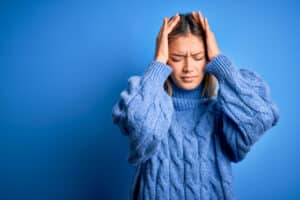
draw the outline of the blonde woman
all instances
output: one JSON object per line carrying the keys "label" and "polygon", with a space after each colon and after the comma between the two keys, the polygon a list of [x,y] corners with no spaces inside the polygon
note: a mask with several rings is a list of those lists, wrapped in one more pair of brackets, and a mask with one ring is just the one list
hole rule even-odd
{"label": "blonde woman", "polygon": [[[217,42],[206,18],[202,16],[201,12],[185,14],[177,14],[171,18],[164,18],[163,24],[157,37],[156,50],[153,61],[149,65],[142,76],[131,76],[128,80],[128,87],[121,92],[120,98],[113,108],[112,113],[113,122],[120,127],[121,132],[129,138],[130,148],[128,162],[136,167],[135,174],[132,180],[130,199],[161,200],[208,200],[235,199],[231,163],[243,160],[253,144],[268,130],[279,121],[279,110],[271,98],[269,86],[257,73],[244,69],[238,69],[228,57],[220,52]],[[219,87],[216,93],[217,82]]]}

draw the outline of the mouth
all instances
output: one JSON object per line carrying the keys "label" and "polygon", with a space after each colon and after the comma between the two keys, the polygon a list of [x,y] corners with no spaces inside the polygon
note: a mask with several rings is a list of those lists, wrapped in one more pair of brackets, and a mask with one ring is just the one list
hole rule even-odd
{"label": "mouth", "polygon": [[194,78],[196,78],[196,76],[185,76],[180,78],[184,81],[182,82],[187,82],[188,83],[193,82]]}

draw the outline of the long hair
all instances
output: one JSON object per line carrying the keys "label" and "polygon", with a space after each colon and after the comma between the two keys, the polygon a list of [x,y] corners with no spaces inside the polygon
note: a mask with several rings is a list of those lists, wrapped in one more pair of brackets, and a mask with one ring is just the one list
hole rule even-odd
{"label": "long hair", "polygon": [[[168,41],[170,42],[176,38],[180,36],[184,36],[190,34],[194,34],[192,35],[198,36],[202,39],[204,44],[205,50],[206,51],[207,47],[206,42],[206,37],[205,33],[203,29],[193,17],[190,12],[186,14],[180,14],[180,20],[170,33],[168,35]],[[216,85],[217,81],[216,77],[211,74],[207,73],[205,73],[205,74],[202,81],[203,81],[203,88],[201,94],[202,97],[211,98],[215,96],[216,96]],[[164,87],[165,91],[171,96],[172,96],[172,89],[170,80],[171,76],[170,75],[166,81],[165,80]],[[205,56],[207,61],[208,61],[207,51],[205,52]],[[172,19],[174,16],[170,18]]]}

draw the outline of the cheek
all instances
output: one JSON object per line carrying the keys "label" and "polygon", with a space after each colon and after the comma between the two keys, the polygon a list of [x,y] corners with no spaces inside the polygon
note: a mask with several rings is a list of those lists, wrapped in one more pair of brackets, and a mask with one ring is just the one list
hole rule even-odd
{"label": "cheek", "polygon": [[180,71],[183,67],[183,63],[181,62],[176,62],[168,61],[167,64],[173,68],[173,71]]}
{"label": "cheek", "polygon": [[207,64],[207,62],[204,62],[201,66],[201,71],[204,72]]}
{"label": "cheek", "polygon": [[171,74],[172,77],[176,79],[179,79],[180,75],[181,77],[182,71],[180,67],[171,67],[173,68],[173,72]]}
{"label": "cheek", "polygon": [[[173,68],[173,72],[176,74],[182,73],[180,72],[183,70],[184,66],[184,62],[173,62],[170,60],[166,63]],[[204,72],[207,62],[206,60],[202,61],[196,61],[196,60],[192,62],[192,65],[196,71],[200,72]]]}
{"label": "cheek", "polygon": [[201,61],[199,62],[200,61],[196,62],[195,62],[194,66],[196,67],[194,67],[196,71],[197,69],[197,71],[202,73],[203,72],[204,72],[206,65],[206,61]]}

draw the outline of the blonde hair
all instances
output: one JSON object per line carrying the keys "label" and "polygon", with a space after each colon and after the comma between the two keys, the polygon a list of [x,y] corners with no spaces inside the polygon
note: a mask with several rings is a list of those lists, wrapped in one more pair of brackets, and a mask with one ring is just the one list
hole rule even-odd
{"label": "blonde hair", "polygon": [[[183,35],[192,34],[200,37],[203,41],[205,49],[206,49],[207,45],[206,44],[206,37],[205,33],[203,29],[195,20],[191,14],[192,13],[188,13],[186,14],[180,14],[180,20],[176,26],[174,28],[168,35],[168,40],[169,42],[178,37]],[[207,73],[205,73],[205,74],[202,81],[203,86],[201,94],[201,97],[211,98],[215,96],[216,96],[216,89],[217,81],[216,77],[211,74]],[[164,84],[164,88],[169,95],[172,96],[172,89],[170,81],[171,76],[169,76],[167,80],[166,80]],[[205,54],[206,60],[208,60],[207,51]]]}

